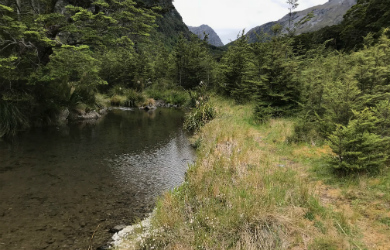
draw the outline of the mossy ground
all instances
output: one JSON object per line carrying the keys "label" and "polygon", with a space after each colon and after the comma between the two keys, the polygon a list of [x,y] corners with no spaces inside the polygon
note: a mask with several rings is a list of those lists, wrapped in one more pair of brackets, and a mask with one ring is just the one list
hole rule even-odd
{"label": "mossy ground", "polygon": [[232,101],[213,96],[210,103],[217,108],[217,117],[201,129],[192,139],[198,147],[198,155],[196,163],[189,167],[185,182],[179,187],[159,199],[155,215],[152,220],[153,232],[143,239],[140,249],[385,249],[389,246],[390,224],[390,210],[389,195],[390,175],[388,170],[384,170],[380,175],[372,176],[363,175],[351,177],[340,177],[329,170],[324,159],[331,152],[328,146],[300,145],[288,143],[288,139],[292,132],[294,120],[284,119],[275,119],[266,124],[256,124],[252,119],[253,105],[234,105]]}

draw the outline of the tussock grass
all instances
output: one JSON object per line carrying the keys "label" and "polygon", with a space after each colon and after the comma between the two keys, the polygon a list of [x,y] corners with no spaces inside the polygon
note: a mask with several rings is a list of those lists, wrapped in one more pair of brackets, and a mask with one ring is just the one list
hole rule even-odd
{"label": "tussock grass", "polygon": [[112,96],[110,100],[110,104],[114,106],[124,106],[127,99],[127,97],[123,95],[115,95],[113,96]]}
{"label": "tussock grass", "polygon": [[162,88],[157,86],[158,85],[154,85],[144,90],[146,94],[146,95],[157,100],[162,100],[168,104],[172,104],[180,106],[182,106],[189,102],[190,98],[189,94],[185,91],[182,89],[176,87],[176,88],[172,86],[167,86]]}
{"label": "tussock grass", "polygon": [[220,97],[214,97],[209,101],[217,110],[217,117],[204,126],[192,139],[198,144],[198,157],[196,163],[189,168],[185,182],[179,187],[163,196],[158,202],[156,212],[152,222],[154,230],[138,248],[143,249],[355,249],[359,249],[361,243],[356,243],[357,233],[347,217],[341,212],[334,212],[329,208],[323,206],[306,174],[302,174],[302,167],[290,158],[293,152],[286,140],[291,135],[293,120],[271,120],[268,124],[258,125],[252,120],[253,105],[231,105],[231,102]]}
{"label": "tussock grass", "polygon": [[8,136],[15,135],[18,130],[28,127],[29,123],[27,117],[21,112],[19,110],[16,105],[7,102],[0,99],[0,138],[4,136]]}
{"label": "tussock grass", "polygon": [[99,93],[95,95],[96,105],[100,108],[106,107],[110,105],[110,101],[111,101],[109,97],[103,94],[101,94]]}

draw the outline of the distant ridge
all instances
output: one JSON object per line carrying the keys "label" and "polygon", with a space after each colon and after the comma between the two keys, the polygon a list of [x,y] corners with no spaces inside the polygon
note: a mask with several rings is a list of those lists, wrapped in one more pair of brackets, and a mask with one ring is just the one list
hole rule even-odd
{"label": "distant ridge", "polygon": [[188,26],[189,30],[196,35],[201,39],[205,38],[204,37],[204,34],[208,34],[208,40],[209,44],[219,47],[224,46],[220,38],[217,34],[212,28],[207,25],[202,25],[198,27],[196,27]]}
{"label": "distant ridge", "polygon": [[[335,25],[341,23],[344,15],[352,6],[356,4],[357,0],[329,0],[328,2],[322,5],[315,6],[301,11],[293,12],[292,15],[292,26],[300,21],[304,18],[310,13],[313,13],[313,18],[301,25],[296,28],[296,35],[307,32],[311,32],[316,31],[327,26]],[[247,34],[249,42],[256,42],[258,38],[256,34],[263,32],[270,34],[272,26],[278,23],[282,25],[283,29],[285,32],[289,25],[289,13],[282,18],[277,21],[267,23],[256,27],[248,31]]]}

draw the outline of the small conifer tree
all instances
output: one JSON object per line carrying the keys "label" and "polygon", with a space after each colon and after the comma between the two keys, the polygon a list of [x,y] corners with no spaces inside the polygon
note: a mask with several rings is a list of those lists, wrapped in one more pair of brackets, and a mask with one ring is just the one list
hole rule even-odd
{"label": "small conifer tree", "polygon": [[337,129],[329,137],[330,146],[334,154],[334,156],[330,158],[329,163],[333,168],[342,170],[347,172],[363,170],[368,171],[376,171],[383,165],[386,159],[385,148],[385,140],[378,134],[374,133],[378,120],[374,115],[371,110],[367,108],[360,112],[354,112],[355,119],[351,120],[347,126],[337,125]]}
{"label": "small conifer tree", "polygon": [[253,58],[250,47],[248,43],[248,38],[244,34],[244,30],[234,43],[228,50],[222,60],[220,69],[222,73],[222,82],[220,83],[220,87],[224,93],[234,98],[238,102],[242,102],[251,98],[255,89],[256,89],[256,85],[253,81],[253,78],[250,73],[251,69],[253,65]]}
{"label": "small conifer tree", "polygon": [[280,25],[275,25],[272,29],[274,33],[274,36],[267,46],[263,53],[258,53],[257,57],[261,57],[261,60],[257,59],[257,61],[262,61],[263,65],[259,65],[259,81],[257,85],[257,91],[256,96],[257,104],[255,110],[255,115],[258,120],[265,121],[272,117],[282,116],[291,114],[298,108],[298,104],[302,88],[299,79],[299,62],[293,52],[291,44],[292,38],[280,36],[281,29]]}

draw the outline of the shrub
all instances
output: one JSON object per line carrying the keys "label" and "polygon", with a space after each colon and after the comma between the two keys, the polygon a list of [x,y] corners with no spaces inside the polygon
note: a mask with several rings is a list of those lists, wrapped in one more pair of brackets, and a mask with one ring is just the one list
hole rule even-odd
{"label": "shrub", "polygon": [[156,100],[164,100],[164,90],[158,88],[154,86],[151,87],[146,89],[145,91],[147,96],[148,96],[155,99]]}
{"label": "shrub", "polygon": [[307,116],[303,117],[299,117],[297,121],[294,126],[294,131],[293,133],[288,139],[289,142],[298,142],[296,143],[302,142],[309,143],[313,145],[317,145],[319,143],[321,144],[324,140],[318,132],[318,125],[316,120],[311,119],[311,117]]}
{"label": "shrub", "polygon": [[215,118],[216,114],[216,112],[215,108],[210,105],[209,103],[205,103],[205,104],[200,105],[191,112],[188,114],[186,116],[184,124],[184,128],[190,131],[194,131],[198,130],[203,126],[209,121]]}
{"label": "shrub", "polygon": [[126,100],[123,105],[123,106],[132,107],[136,107],[140,105],[145,102],[145,97],[140,93],[132,89],[127,89],[125,92]]}
{"label": "shrub", "polygon": [[96,103],[95,94],[96,96],[96,89],[88,87],[89,86],[80,86],[75,89],[70,98],[70,102],[69,106],[71,106],[80,102],[84,103],[90,106],[94,106]]}
{"label": "shrub", "polygon": [[123,87],[119,85],[116,85],[112,87],[108,92],[109,96],[121,95],[125,95],[126,88]]}
{"label": "shrub", "polygon": [[148,96],[156,100],[163,100],[164,102],[181,106],[187,103],[189,99],[187,94],[188,93],[183,90],[171,87],[162,87],[162,88],[155,85],[145,90],[145,91],[147,95]]}
{"label": "shrub", "polygon": [[173,104],[180,106],[184,105],[187,101],[188,100],[187,93],[182,91],[172,91],[168,97],[166,99],[167,102]]}
{"label": "shrub", "polygon": [[97,93],[95,98],[96,100],[96,105],[100,108],[102,108],[108,106],[110,102],[110,99],[105,95]]}
{"label": "shrub", "polygon": [[145,101],[145,97],[140,93],[133,89],[129,89],[118,86],[114,86],[113,88],[109,90],[109,94],[111,97],[110,103],[114,106],[115,106],[136,107],[142,105]]}
{"label": "shrub", "polygon": [[124,106],[124,105],[126,101],[127,100],[125,96],[119,95],[115,95],[113,96],[112,96],[110,101],[111,105],[116,106]]}
{"label": "shrub", "polygon": [[0,138],[4,136],[14,135],[17,131],[17,130],[25,128],[28,126],[28,120],[19,110],[14,104],[3,101],[0,98]]}
{"label": "shrub", "polygon": [[373,133],[377,120],[369,109],[366,109],[361,112],[354,112],[357,119],[351,120],[347,126],[339,125],[332,135],[329,136],[330,146],[334,154],[334,156],[330,158],[329,162],[334,168],[349,172],[362,170],[367,171],[377,171],[384,163],[386,159],[385,148],[385,144],[386,140],[377,134]]}
{"label": "shrub", "polygon": [[255,110],[254,114],[258,122],[259,121],[261,123],[265,123],[269,121],[273,116],[274,110],[273,108],[269,106],[265,107],[260,107],[258,104],[255,108]]}

